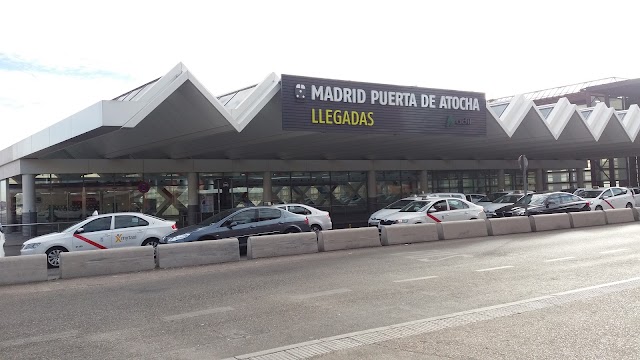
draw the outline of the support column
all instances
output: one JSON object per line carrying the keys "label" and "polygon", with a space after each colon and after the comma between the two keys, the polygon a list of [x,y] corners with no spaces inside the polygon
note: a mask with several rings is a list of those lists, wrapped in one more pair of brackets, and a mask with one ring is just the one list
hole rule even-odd
{"label": "support column", "polygon": [[370,214],[378,210],[377,197],[377,193],[376,170],[369,170],[367,173],[367,205],[369,214]]}
{"label": "support column", "polygon": [[[14,214],[15,204],[15,199],[10,190],[10,178],[6,178],[5,181],[6,206],[6,218],[2,224],[15,224]],[[14,231],[14,227],[7,227],[3,230],[8,233],[9,233]]]}
{"label": "support column", "polygon": [[[24,224],[37,223],[36,203],[35,182],[35,175],[31,174],[24,174],[22,177],[22,223]],[[23,236],[30,237],[36,236],[36,226],[23,226],[22,232]]]}
{"label": "support column", "polygon": [[544,173],[543,169],[536,169],[535,176],[535,191],[538,192],[543,191],[544,187],[543,173]]}
{"label": "support column", "polygon": [[628,170],[628,183],[629,187],[634,187],[638,186],[638,178],[636,157],[629,157],[627,158]]}
{"label": "support column", "polygon": [[272,184],[271,173],[270,171],[266,171],[263,175],[263,195],[262,197],[263,205],[272,205]]}
{"label": "support column", "polygon": [[577,168],[576,171],[577,188],[584,188],[585,186],[584,182],[585,178],[584,173],[584,169],[582,168]]}
{"label": "support column", "polygon": [[591,184],[593,188],[597,187],[598,186],[603,186],[601,185],[600,184],[600,170],[599,159],[590,159],[589,162],[590,162],[591,180]]}
{"label": "support column", "polygon": [[420,175],[420,192],[423,193],[428,193],[429,191],[428,177],[428,173],[427,170],[421,170]]}
{"label": "support column", "polygon": [[505,190],[505,170],[503,169],[499,169],[498,172],[498,190],[500,191]]}
{"label": "support column", "polygon": [[198,223],[198,215],[200,210],[199,197],[199,177],[198,173],[190,172],[187,176],[188,198],[187,214],[188,220],[188,225],[194,225]]}
{"label": "support column", "polygon": [[609,168],[608,166],[610,184],[609,186],[613,187],[617,186],[617,182],[615,174],[615,167],[614,158],[609,158],[608,160],[609,164]]}

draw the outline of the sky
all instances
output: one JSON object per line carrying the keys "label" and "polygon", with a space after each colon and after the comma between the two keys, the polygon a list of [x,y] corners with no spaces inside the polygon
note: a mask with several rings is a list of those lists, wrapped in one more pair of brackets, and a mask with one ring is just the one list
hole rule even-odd
{"label": "sky", "polygon": [[637,61],[637,24],[640,13],[640,1],[490,1],[348,1],[189,1],[120,1],[37,1],[4,1],[0,26],[0,120],[3,127],[0,150],[101,100],[108,100],[165,74],[181,61],[210,92],[220,95],[262,81],[270,72],[355,81],[485,92],[488,99],[609,77],[640,78],[640,67]]}

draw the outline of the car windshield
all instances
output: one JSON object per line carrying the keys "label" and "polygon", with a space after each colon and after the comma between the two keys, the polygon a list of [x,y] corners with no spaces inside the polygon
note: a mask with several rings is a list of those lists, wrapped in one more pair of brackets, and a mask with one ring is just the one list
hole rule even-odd
{"label": "car windshield", "polygon": [[64,233],[69,232],[75,229],[78,224],[79,223],[74,223],[74,224],[68,227],[61,231],[62,232]]}
{"label": "car windshield", "polygon": [[239,210],[237,209],[228,209],[210,217],[198,224],[199,225],[210,225],[214,223],[216,223],[220,221],[231,214]]}
{"label": "car windshield", "polygon": [[500,197],[502,197],[502,196],[507,194],[503,192],[499,192],[497,193],[493,193],[487,196],[489,200],[490,201],[494,201]]}
{"label": "car windshield", "polygon": [[414,201],[404,207],[399,211],[402,212],[417,212],[419,211],[431,203],[431,201]]}
{"label": "car windshield", "polygon": [[543,204],[549,195],[547,194],[529,194],[515,202],[516,205],[526,205],[524,204],[538,205]]}
{"label": "car windshield", "polygon": [[399,200],[387,206],[385,209],[401,209],[412,202],[414,201],[412,200]]}
{"label": "car windshield", "polygon": [[493,201],[493,203],[515,203],[520,197],[521,196],[513,195],[506,195],[502,196]]}
{"label": "car windshield", "polygon": [[582,191],[577,194],[579,196],[583,198],[595,198],[599,196],[602,192],[601,190],[588,190],[586,191]]}

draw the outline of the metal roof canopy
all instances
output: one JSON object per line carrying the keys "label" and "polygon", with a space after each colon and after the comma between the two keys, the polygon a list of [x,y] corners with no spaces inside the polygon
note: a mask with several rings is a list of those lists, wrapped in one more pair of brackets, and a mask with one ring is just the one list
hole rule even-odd
{"label": "metal roof canopy", "polygon": [[282,131],[281,102],[279,76],[271,74],[258,84],[220,97],[213,96],[183,64],[179,64],[166,75],[109,101],[102,101],[0,152],[0,167],[22,159],[224,159],[339,160],[484,160],[516,159],[521,153],[533,160],[551,159],[566,160],[629,156],[638,154],[640,145],[637,141],[640,124],[640,108],[633,104],[628,111],[617,112],[601,104],[589,109],[578,109],[564,97],[551,105],[538,106],[524,95],[513,96],[504,106],[496,107],[496,103],[487,103],[487,137],[433,136],[422,134],[352,134]]}

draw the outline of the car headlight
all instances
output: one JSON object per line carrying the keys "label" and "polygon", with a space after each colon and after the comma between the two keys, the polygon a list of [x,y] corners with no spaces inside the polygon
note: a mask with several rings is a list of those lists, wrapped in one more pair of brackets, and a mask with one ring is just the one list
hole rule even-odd
{"label": "car headlight", "polygon": [[22,248],[22,250],[35,249],[39,246],[40,246],[41,243],[32,243],[28,244],[24,244]]}
{"label": "car headlight", "polygon": [[589,204],[592,205],[594,204],[594,201],[589,201]]}
{"label": "car headlight", "polygon": [[176,242],[184,239],[190,236],[192,234],[190,233],[186,233],[182,234],[170,237],[167,237],[166,240],[168,243],[172,242]]}

